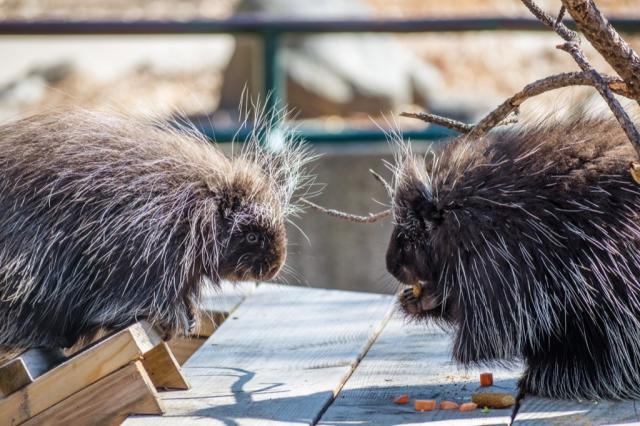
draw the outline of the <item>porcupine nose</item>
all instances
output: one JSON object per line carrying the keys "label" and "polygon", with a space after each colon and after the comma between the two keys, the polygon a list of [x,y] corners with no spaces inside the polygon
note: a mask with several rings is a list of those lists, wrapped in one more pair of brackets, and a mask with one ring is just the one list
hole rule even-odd
{"label": "porcupine nose", "polygon": [[394,231],[391,238],[386,255],[386,264],[388,272],[399,281],[406,284],[412,284],[418,281],[418,276],[412,265],[414,259],[409,257],[412,255],[402,248],[402,243],[399,239],[395,231]]}

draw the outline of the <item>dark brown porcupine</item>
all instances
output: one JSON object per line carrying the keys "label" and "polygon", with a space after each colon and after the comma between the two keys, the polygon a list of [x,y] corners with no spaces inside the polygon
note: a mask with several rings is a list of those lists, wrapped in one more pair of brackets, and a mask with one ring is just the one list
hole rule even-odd
{"label": "dark brown porcupine", "polygon": [[255,136],[245,143],[241,154],[228,157],[189,128],[164,125],[150,120],[135,120],[116,115],[82,110],[70,110],[54,113],[43,113],[0,127],[0,346],[45,347],[67,347],[100,327],[116,329],[144,318],[163,329],[168,336],[189,330],[206,276],[216,285],[222,279],[270,279],[278,272],[286,257],[285,221],[297,209],[290,202],[294,192],[310,182],[302,168],[309,158],[301,144],[290,139],[277,154],[261,147]]}
{"label": "dark brown porcupine", "polygon": [[405,289],[398,302],[411,319],[436,321],[454,329],[453,358],[463,364],[523,360],[526,368],[520,383],[521,391],[542,396],[564,398],[640,398],[640,187],[628,173],[629,162],[639,158],[617,122],[609,119],[577,118],[561,122],[546,119],[538,124],[495,131],[475,141],[462,136],[421,158],[413,156],[405,144],[398,157],[393,198],[395,225],[387,253],[387,269],[404,284],[420,284],[415,290]]}

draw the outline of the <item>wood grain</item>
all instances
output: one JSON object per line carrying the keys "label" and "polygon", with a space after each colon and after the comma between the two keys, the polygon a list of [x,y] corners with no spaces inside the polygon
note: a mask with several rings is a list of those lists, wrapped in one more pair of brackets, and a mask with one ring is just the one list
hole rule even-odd
{"label": "wood grain", "polygon": [[175,338],[168,342],[170,348],[179,365],[183,365],[202,345],[206,342],[207,338],[195,337],[188,337],[184,338]]}
{"label": "wood grain", "polygon": [[34,379],[40,376],[64,360],[64,356],[60,350],[56,350],[40,348],[33,348],[21,353],[18,357],[11,360],[0,366],[0,397],[5,397],[33,382]]}
{"label": "wood grain", "polygon": [[611,401],[590,402],[586,401],[556,400],[527,396],[523,401],[513,425],[523,426],[544,425],[585,425],[640,424],[640,403],[636,401],[623,401],[619,402]]}
{"label": "wood grain", "polygon": [[[438,328],[421,324],[407,324],[400,314],[395,314],[332,404],[323,415],[319,424],[324,425],[349,424],[384,425],[396,425],[435,422],[439,425],[507,425],[510,420],[512,409],[492,410],[488,413],[483,413],[479,410],[463,413],[453,410],[440,410],[429,412],[415,412],[413,405],[413,399],[453,400],[459,403],[469,401],[472,393],[479,385],[479,374],[483,371],[493,371],[495,385],[509,392],[515,392],[517,379],[522,371],[518,365],[511,370],[496,367],[485,369],[459,369],[451,360],[451,336]],[[406,405],[393,404],[393,397],[407,393],[412,400]]]}
{"label": "wood grain", "polygon": [[256,284],[252,282],[248,282],[232,283],[224,281],[219,288],[215,288],[212,284],[208,284],[203,294],[198,314],[196,327],[191,336],[174,338],[169,342],[169,346],[179,364],[183,365],[204,343],[222,323],[228,316],[244,299],[252,294],[255,290]]}
{"label": "wood grain", "polygon": [[124,330],[95,343],[72,358],[46,373],[27,386],[0,401],[0,419],[9,424],[18,424],[34,416],[129,363],[139,359],[147,352],[162,341],[160,337],[148,324],[138,323]]}
{"label": "wood grain", "polygon": [[182,373],[181,368],[166,342],[162,342],[149,351],[145,353],[142,363],[151,380],[156,388],[161,389],[168,389],[185,390],[189,389],[188,383]]}
{"label": "wood grain", "polygon": [[391,296],[328,290],[311,289],[262,284],[207,341],[185,365],[183,370],[192,387],[189,391],[161,393],[166,412],[164,417],[128,418],[125,425],[154,425],[231,424],[236,425],[314,423],[333,399],[388,318],[393,301]]}
{"label": "wood grain", "polygon": [[118,425],[130,414],[134,413],[147,414],[159,414],[163,412],[154,387],[141,362],[137,361],[130,364],[105,377],[67,398],[24,423],[23,426],[50,425],[72,425],[76,426],[105,425]]}

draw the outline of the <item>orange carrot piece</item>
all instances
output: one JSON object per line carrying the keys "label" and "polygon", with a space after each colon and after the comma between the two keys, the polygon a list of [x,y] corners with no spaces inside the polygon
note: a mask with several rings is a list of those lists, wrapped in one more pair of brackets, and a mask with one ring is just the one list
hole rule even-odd
{"label": "orange carrot piece", "polygon": [[414,405],[415,410],[418,411],[431,411],[435,409],[436,407],[436,401],[434,400],[415,400]]}
{"label": "orange carrot piece", "polygon": [[476,408],[477,410],[477,404],[472,402],[467,402],[460,405],[459,410],[461,412],[465,412],[474,411]]}
{"label": "orange carrot piece", "polygon": [[409,401],[409,396],[406,394],[401,394],[403,395],[396,396],[393,400],[394,403],[397,404],[403,405],[408,403]]}
{"label": "orange carrot piece", "polygon": [[492,373],[488,372],[486,372],[480,374],[480,385],[481,387],[485,387],[492,386],[493,384],[493,377]]}
{"label": "orange carrot piece", "polygon": [[456,402],[450,401],[448,401],[444,400],[446,401],[441,401],[439,407],[442,410],[454,410],[459,408],[459,406]]}

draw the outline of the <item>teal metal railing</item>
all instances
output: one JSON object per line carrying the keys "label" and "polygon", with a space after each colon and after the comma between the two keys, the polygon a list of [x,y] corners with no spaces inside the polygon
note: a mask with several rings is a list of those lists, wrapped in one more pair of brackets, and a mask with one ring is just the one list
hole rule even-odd
{"label": "teal metal railing", "polygon": [[[130,21],[67,21],[49,20],[27,21],[0,21],[0,35],[57,35],[106,35],[215,34],[252,35],[262,40],[262,58],[263,62],[262,85],[268,110],[286,103],[285,74],[279,60],[282,37],[291,34],[346,33],[414,33],[480,31],[549,31],[538,20],[525,18],[420,19],[398,20],[338,19],[324,20],[288,19],[271,18],[259,15],[244,14],[225,20],[160,21],[156,20]],[[386,133],[381,129],[342,129],[338,133],[299,126],[298,131],[303,138],[312,143],[356,142],[386,141]],[[221,142],[231,140],[234,136],[241,140],[251,129],[225,128],[215,128],[204,124],[199,126],[202,133]],[[418,140],[436,140],[453,135],[450,130],[432,124],[423,130],[402,132],[403,137]],[[620,19],[614,18],[609,21],[620,33],[640,34],[640,19]],[[285,127],[286,123],[273,123]],[[572,27],[572,22],[567,22],[568,26]]]}

